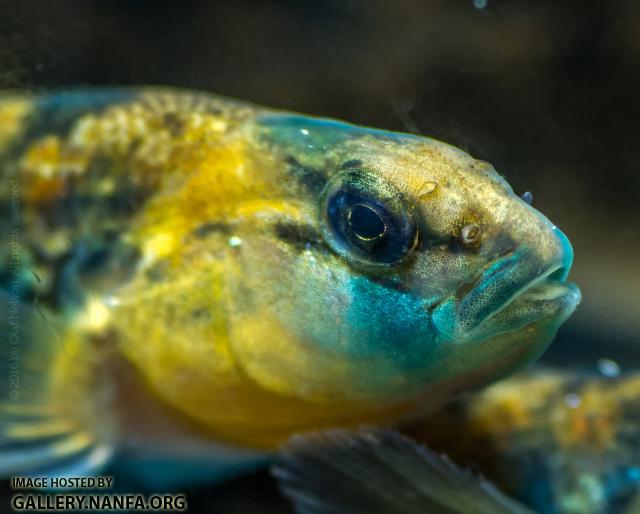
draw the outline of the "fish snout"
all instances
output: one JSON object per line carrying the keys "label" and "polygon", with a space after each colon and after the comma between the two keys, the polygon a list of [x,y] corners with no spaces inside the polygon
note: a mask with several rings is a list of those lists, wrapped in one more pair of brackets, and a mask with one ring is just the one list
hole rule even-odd
{"label": "fish snout", "polygon": [[565,234],[555,226],[552,226],[552,231],[555,238],[555,253],[551,260],[550,265],[552,267],[557,266],[557,268],[549,274],[549,278],[555,279],[561,282],[565,282],[569,275],[573,262],[574,255],[572,246],[569,240]]}
{"label": "fish snout", "polygon": [[[565,284],[573,262],[573,249],[566,235],[541,214],[527,206],[526,215],[514,216],[495,237],[493,244],[487,244],[487,263],[472,282],[463,284],[454,295],[439,304],[432,312],[432,319],[442,336],[448,339],[459,340],[478,337],[484,330],[478,330],[488,320],[511,305],[517,299],[521,310],[525,293],[535,287],[537,300],[554,301],[560,309],[562,302],[576,304],[579,299],[579,292],[575,286]],[[544,294],[540,292],[542,284],[554,284],[553,293]],[[549,304],[544,312],[548,314],[550,310]],[[566,294],[566,301],[559,298]]]}
{"label": "fish snout", "polygon": [[519,249],[523,249],[533,266],[539,268],[539,278],[548,278],[562,282],[566,281],[573,263],[574,254],[572,246],[567,236],[554,224],[539,212],[529,205],[523,205],[522,210],[506,223],[505,228]]}

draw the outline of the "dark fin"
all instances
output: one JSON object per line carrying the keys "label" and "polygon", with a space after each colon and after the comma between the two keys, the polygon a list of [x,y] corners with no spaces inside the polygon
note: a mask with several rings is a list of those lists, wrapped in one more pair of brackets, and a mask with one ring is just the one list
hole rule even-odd
{"label": "dark fin", "polygon": [[279,462],[272,471],[285,495],[292,501],[298,514],[531,514],[532,511],[508,498],[487,480],[457,466],[446,457],[437,454],[392,430],[361,430],[357,432],[334,430],[308,436],[295,436],[287,445]]}
{"label": "dark fin", "polygon": [[90,432],[75,425],[52,410],[48,395],[49,367],[56,353],[64,350],[54,321],[45,312],[19,302],[17,298],[0,292],[0,478],[18,475],[25,476],[88,476],[99,472],[110,460],[112,453],[111,445],[102,443]]}

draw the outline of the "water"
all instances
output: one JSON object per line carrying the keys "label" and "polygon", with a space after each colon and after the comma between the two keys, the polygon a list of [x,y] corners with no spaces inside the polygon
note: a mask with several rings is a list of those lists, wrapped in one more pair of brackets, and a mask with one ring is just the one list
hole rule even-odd
{"label": "water", "polygon": [[[640,138],[634,108],[640,88],[640,12],[632,1],[543,3],[522,1],[421,0],[394,2],[386,0],[353,1],[241,1],[202,2],[95,0],[25,1],[0,0],[0,87],[37,90],[92,85],[165,84],[192,87],[275,107],[337,118],[386,129],[417,132],[447,141],[493,163],[518,193],[533,192],[534,205],[556,222],[571,238],[576,257],[571,279],[581,286],[584,300],[577,313],[567,322],[543,360],[559,366],[585,368],[610,377],[640,366],[640,177],[637,154]],[[194,493],[192,505],[224,512],[260,507],[266,512],[288,512],[288,508],[264,474]],[[572,396],[566,400],[572,405],[580,401]]]}

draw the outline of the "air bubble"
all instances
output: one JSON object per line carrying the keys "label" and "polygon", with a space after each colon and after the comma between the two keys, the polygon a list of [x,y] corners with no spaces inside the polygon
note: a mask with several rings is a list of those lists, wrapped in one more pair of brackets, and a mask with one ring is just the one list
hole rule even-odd
{"label": "air bubble", "polygon": [[229,238],[228,242],[231,247],[239,247],[242,243],[242,239],[236,236],[233,236]]}
{"label": "air bubble", "polygon": [[581,397],[577,394],[573,393],[570,393],[566,395],[564,399],[565,403],[569,408],[574,409],[578,408],[581,405],[582,401]]}
{"label": "air bubble", "polygon": [[598,360],[597,367],[600,373],[607,377],[613,378],[619,376],[621,371],[618,363],[610,359],[603,358]]}

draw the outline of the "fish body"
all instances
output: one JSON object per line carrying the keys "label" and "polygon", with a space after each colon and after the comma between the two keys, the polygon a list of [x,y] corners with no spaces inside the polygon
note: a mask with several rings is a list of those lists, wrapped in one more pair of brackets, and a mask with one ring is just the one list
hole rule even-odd
{"label": "fish body", "polygon": [[478,161],[456,148],[434,140],[267,109],[203,93],[160,88],[75,90],[49,95],[8,94],[0,98],[0,172],[3,182],[0,204],[9,223],[1,227],[0,275],[5,315],[1,325],[5,341],[0,396],[0,447],[6,447],[0,474],[60,471],[60,455],[78,460],[75,467],[89,473],[113,461],[114,456],[198,460],[231,469],[257,462],[294,432],[364,423],[389,425],[436,409],[454,394],[492,382],[530,363],[543,351],[581,299],[577,288],[566,281],[573,257],[567,237],[512,190],[488,163]]}

